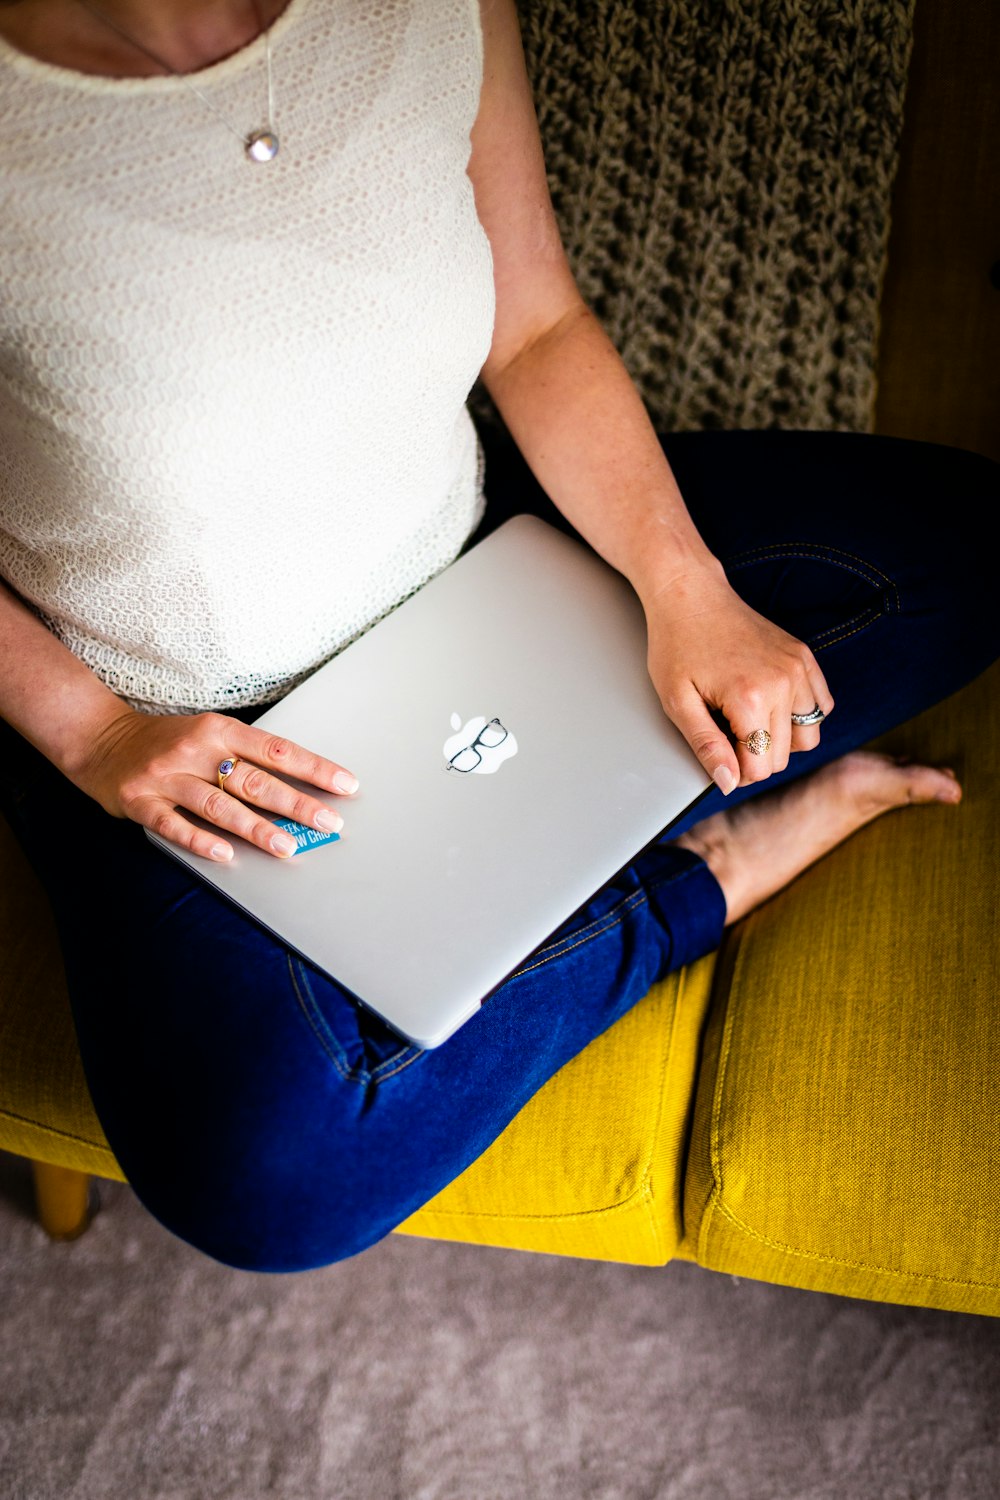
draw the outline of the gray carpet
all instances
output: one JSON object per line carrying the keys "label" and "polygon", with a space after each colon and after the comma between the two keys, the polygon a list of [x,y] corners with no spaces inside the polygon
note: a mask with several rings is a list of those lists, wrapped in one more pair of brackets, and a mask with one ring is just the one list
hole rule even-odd
{"label": "gray carpet", "polygon": [[1000,1496],[1000,1320],[872,1304],[734,1280],[679,1263],[651,1270],[392,1237],[356,1260],[300,1276],[272,1277],[229,1271],[182,1245],[151,1220],[126,1187],[104,1184],[101,1211],[88,1235],[72,1244],[51,1245],[33,1221],[27,1165],[0,1153],[0,1496],[9,1500],[495,1500],[984,1500]]}

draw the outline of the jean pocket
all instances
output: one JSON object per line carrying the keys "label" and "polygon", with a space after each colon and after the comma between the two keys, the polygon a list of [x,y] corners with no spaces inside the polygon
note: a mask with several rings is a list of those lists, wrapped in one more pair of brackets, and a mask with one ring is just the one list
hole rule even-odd
{"label": "jean pocket", "polygon": [[288,954],[288,965],[294,992],[301,1010],[315,1038],[341,1077],[364,1086],[380,1083],[397,1074],[421,1056],[422,1051],[358,1001],[333,980],[294,955]]}
{"label": "jean pocket", "polygon": [[810,543],[786,542],[742,552],[723,559],[726,573],[738,594],[757,611],[808,644],[816,653],[862,630],[885,615],[901,613],[899,590],[893,579],[858,556],[845,550]]}

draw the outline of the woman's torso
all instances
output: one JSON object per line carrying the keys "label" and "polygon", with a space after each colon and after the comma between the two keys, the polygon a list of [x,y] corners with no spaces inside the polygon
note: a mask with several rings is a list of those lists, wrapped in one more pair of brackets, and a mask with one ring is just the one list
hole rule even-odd
{"label": "woman's torso", "polygon": [[[237,136],[177,77],[106,80],[49,67],[0,46],[0,83],[6,134],[0,177],[0,571],[110,687],[138,706],[169,710],[234,707],[274,698],[454,558],[480,516],[478,445],[464,402],[489,348],[493,311],[492,262],[465,171],[483,67],[476,0],[291,2],[271,32],[279,158],[265,165],[246,162]],[[266,62],[262,39],[192,80],[239,131],[253,129],[266,115]]]}

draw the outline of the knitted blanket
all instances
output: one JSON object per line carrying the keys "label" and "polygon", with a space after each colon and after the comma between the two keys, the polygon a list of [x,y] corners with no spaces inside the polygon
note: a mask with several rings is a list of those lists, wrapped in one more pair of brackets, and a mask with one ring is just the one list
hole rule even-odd
{"label": "knitted blanket", "polygon": [[622,354],[660,428],[772,427],[869,430],[872,418],[879,302],[909,54],[914,0],[519,0],[522,30],[558,219],[582,291]]}

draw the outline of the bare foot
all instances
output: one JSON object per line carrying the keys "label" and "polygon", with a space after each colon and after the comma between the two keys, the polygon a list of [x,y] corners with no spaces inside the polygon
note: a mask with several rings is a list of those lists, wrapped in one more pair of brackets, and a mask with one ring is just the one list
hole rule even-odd
{"label": "bare foot", "polygon": [[952,770],[902,763],[870,751],[855,751],[788,785],[705,819],[677,838],[676,844],[700,855],[720,883],[727,905],[726,925],[736,921],[788,884],[791,880],[865,824],[893,808],[932,802],[958,803],[962,790]]}

